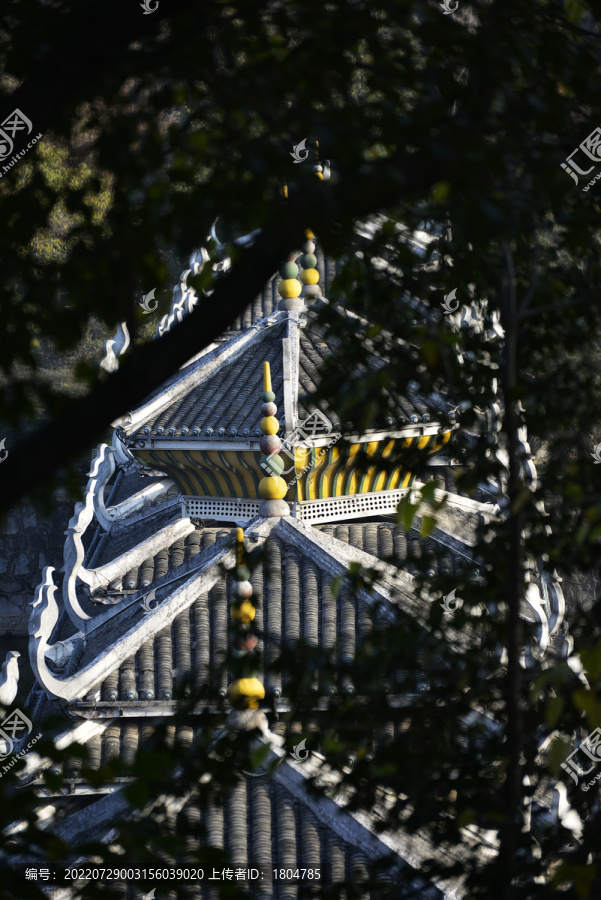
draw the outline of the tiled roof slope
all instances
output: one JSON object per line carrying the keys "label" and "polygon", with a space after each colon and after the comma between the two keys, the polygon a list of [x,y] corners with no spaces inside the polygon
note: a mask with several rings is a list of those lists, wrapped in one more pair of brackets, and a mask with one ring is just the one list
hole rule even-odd
{"label": "tiled roof slope", "polygon": [[101,537],[91,559],[88,560],[88,565],[101,566],[113,560],[154,535],[162,528],[181,518],[179,506],[168,505],[166,509],[160,507],[147,509],[144,516],[133,526],[114,524],[110,531]]}
{"label": "tiled roof slope", "polygon": [[140,425],[138,431],[148,425],[151,435],[157,436],[157,428],[163,428],[166,437],[172,427],[176,435],[181,438],[181,429],[186,426],[191,430],[197,427],[204,438],[232,440],[235,436],[241,437],[247,428],[247,434],[261,433],[259,426],[262,417],[260,413],[263,372],[263,362],[269,361],[278,408],[283,409],[283,386],[282,340],[286,335],[286,322],[282,319],[275,324],[265,328],[259,333],[260,340],[253,340],[240,355],[224,363],[215,374],[206,381],[194,385],[185,397],[179,399]]}
{"label": "tiled roof slope", "polygon": [[[314,885],[324,887],[344,881],[388,883],[393,889],[392,896],[400,900],[421,896],[430,900],[443,897],[441,893],[421,879],[417,871],[402,856],[404,841],[399,839],[396,852],[380,840],[372,830],[355,820],[328,800],[317,801],[305,787],[303,775],[286,764],[274,773],[246,773],[236,781],[223,802],[188,799],[174,818],[165,820],[164,828],[177,827],[179,822],[197,827],[202,835],[200,842],[227,852],[231,869],[255,867],[264,872],[262,881],[248,884],[250,896],[271,900],[291,900],[299,895],[299,885],[274,882],[271,877],[273,868],[319,870],[320,879]],[[137,725],[109,725],[103,746],[98,736],[87,741],[91,768],[97,768],[117,753],[119,731],[124,732],[128,759],[133,760],[137,747]],[[77,830],[77,842],[90,838],[95,818],[94,807],[104,802],[98,801],[82,812],[75,813],[72,824],[67,817],[53,828],[64,839]],[[205,899],[214,896],[218,881],[187,886],[186,896]],[[190,745],[194,737],[193,729],[179,727],[177,738]],[[73,758],[66,777],[76,783],[81,762]],[[382,895],[367,886],[359,895],[366,900]],[[192,854],[195,849],[195,839],[189,838],[187,850]],[[170,865],[185,865],[185,861],[172,859]],[[134,897],[123,884],[125,898]],[[324,803],[328,813],[324,818]]]}
{"label": "tiled roof slope", "polygon": [[[286,336],[286,319],[280,316],[274,324],[265,324],[255,340],[249,343],[242,354],[225,361],[216,372],[205,381],[201,381],[201,371],[187,394],[138,424],[137,434],[146,433],[153,437],[172,437],[180,439],[196,429],[199,438],[228,440],[260,436],[262,377],[264,360],[270,363],[275,400],[282,416],[284,407],[283,386],[283,354],[282,341]],[[319,380],[319,367],[335,347],[336,339],[329,338],[327,342],[311,322],[300,331],[299,378],[298,385],[299,401],[298,416],[302,421],[315,408],[309,398],[315,393]],[[391,393],[388,397],[389,415],[388,427],[425,422],[437,417],[420,399],[396,398]],[[375,369],[385,364],[373,354],[367,356],[367,365]],[[334,430],[338,430],[338,421],[335,413],[321,403],[320,408],[334,422]]]}
{"label": "tiled roof slope", "polygon": [[[319,369],[329,355],[336,351],[340,344],[340,338],[329,335],[326,342],[320,329],[309,320],[307,327],[300,331],[299,386],[299,419],[303,419],[316,408],[309,400],[319,385]],[[381,427],[393,428],[411,423],[428,422],[437,418],[435,411],[419,398],[401,397],[386,390],[382,395],[386,403],[386,409],[382,416]],[[374,354],[364,351],[365,370],[378,370],[384,366],[385,362]],[[320,401],[320,408],[331,419],[336,420],[336,415]]]}
{"label": "tiled roof slope", "polygon": [[[262,564],[252,572],[254,595],[258,601],[255,622],[266,638],[258,644],[268,659],[276,658],[283,644],[301,638],[324,649],[336,647],[340,660],[353,657],[357,640],[373,626],[372,611],[365,601],[351,598],[344,590],[336,601],[331,590],[332,577],[318,568],[311,556],[302,554],[276,535],[267,538]],[[227,652],[229,612],[233,579],[229,576],[202,595],[167,628],[143,645],[138,652],[107,678],[101,686],[101,701],[161,700],[172,696],[175,682],[186,672],[192,673],[196,689],[215,699],[221,697],[227,686],[228,674],[216,670]],[[319,526],[317,530],[379,558],[395,558],[412,572],[423,555],[430,561],[432,570],[454,574],[457,564],[451,551],[435,552],[436,543],[431,537],[424,542],[415,530],[406,535],[401,526],[385,521]],[[141,591],[185,563],[231,534],[231,529],[197,528],[194,532],[150,559],[123,580]],[[282,689],[281,677],[269,672],[265,677],[265,688]],[[97,645],[86,649],[81,665],[98,650]],[[141,614],[137,608],[127,611],[130,617]]]}

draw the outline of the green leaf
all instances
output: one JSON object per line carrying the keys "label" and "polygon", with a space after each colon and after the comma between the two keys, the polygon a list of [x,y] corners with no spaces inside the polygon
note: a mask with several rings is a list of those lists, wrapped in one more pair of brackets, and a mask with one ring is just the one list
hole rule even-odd
{"label": "green leaf", "polygon": [[468,808],[460,812],[462,813],[458,816],[457,823],[458,827],[462,828],[476,821],[477,819],[477,815],[475,809]]}
{"label": "green leaf", "polygon": [[421,490],[421,499],[428,504],[432,505],[435,497],[435,493],[437,486],[436,482],[432,480],[427,482]]}
{"label": "green leaf", "polygon": [[421,354],[428,367],[432,368],[438,364],[440,360],[440,350],[438,344],[432,340],[425,340],[421,346]]}
{"label": "green leaf", "polygon": [[597,647],[593,648],[589,647],[580,651],[580,657],[585,671],[590,680],[597,680],[601,673],[601,647]]}
{"label": "green leaf", "polygon": [[436,518],[430,515],[426,515],[422,517],[420,527],[420,534],[422,538],[428,538],[436,526],[437,522]]}
{"label": "green leaf", "polygon": [[592,731],[596,728],[601,720],[601,701],[597,700],[593,692],[584,688],[580,688],[573,692],[573,700],[575,705],[586,713],[588,723]]}
{"label": "green leaf", "polygon": [[400,501],[397,512],[397,522],[401,523],[405,531],[408,532],[411,528],[418,508],[417,505],[412,504],[408,494]]}
{"label": "green leaf", "polygon": [[267,745],[260,745],[250,753],[250,760],[251,768],[255,769],[259,768],[269,755],[270,751],[270,747]]}
{"label": "green leaf", "polygon": [[580,24],[583,16],[586,10],[586,6],[582,0],[566,0],[564,6],[564,10],[566,17],[572,24],[576,25]]}
{"label": "green leaf", "polygon": [[138,780],[124,787],[124,794],[132,805],[133,806],[138,809],[143,809],[149,801],[151,797],[150,789],[144,781]]}
{"label": "green leaf", "polygon": [[545,711],[545,718],[550,728],[555,728],[558,722],[565,705],[564,697],[560,695],[548,699]]}
{"label": "green leaf", "polygon": [[436,184],[433,189],[433,198],[436,204],[440,205],[445,201],[448,196],[450,192],[450,186],[449,182],[444,181]]}
{"label": "green leaf", "polygon": [[549,769],[554,777],[558,777],[561,773],[561,765],[567,758],[574,748],[561,739],[557,737],[552,742],[548,751],[548,755]]}

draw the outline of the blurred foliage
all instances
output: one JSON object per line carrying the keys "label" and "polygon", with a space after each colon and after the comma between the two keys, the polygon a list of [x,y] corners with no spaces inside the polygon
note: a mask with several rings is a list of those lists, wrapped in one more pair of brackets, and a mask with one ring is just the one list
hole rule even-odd
{"label": "blurred foliage", "polygon": [[[508,505],[499,520],[480,516],[472,562],[452,575],[439,565],[431,543],[417,560],[389,560],[411,576],[411,589],[361,641],[353,661],[301,644],[273,664],[291,676],[285,725],[316,729],[324,759],[340,776],[351,808],[376,810],[382,826],[426,833],[438,850],[421,874],[465,874],[469,898],[595,898],[601,895],[598,787],[584,793],[567,778],[568,799],[583,823],[579,839],[552,818],[550,785],[562,774],[560,763],[601,720],[601,624],[597,564],[601,537],[601,471],[591,459],[599,428],[600,188],[594,185],[585,197],[560,165],[593,130],[601,77],[596,3],[461,2],[454,16],[445,16],[436,2],[247,3],[204,2],[201,11],[181,3],[173,16],[162,2],[155,23],[127,46],[107,47],[100,74],[73,90],[41,142],[2,177],[0,382],[2,419],[16,430],[65,408],[66,397],[94,383],[98,340],[125,319],[136,343],[152,331],[135,302],[156,286],[160,314],[166,313],[175,264],[203,241],[216,217],[226,220],[233,236],[261,226],[286,182],[291,194],[311,184],[311,169],[293,164],[288,153],[305,136],[319,139],[321,156],[332,161],[336,227],[318,236],[326,252],[342,263],[318,319],[340,347],[325,369],[320,393],[341,418],[364,430],[389,408],[391,395],[445,396],[456,408],[452,453],[463,464],[457,486],[470,496],[504,473],[499,448],[517,465],[517,429],[526,421],[532,444],[547,451],[537,484],[529,491],[516,468],[509,472]],[[225,790],[254,759],[247,735],[240,734],[215,749],[214,720],[193,716],[200,729],[193,750],[171,746],[163,725],[131,769],[121,764],[83,773],[96,785],[124,774],[138,779],[127,791],[138,809],[158,795]],[[500,652],[515,639],[511,616],[525,596],[533,560],[563,575],[569,627],[578,651],[569,660],[525,654],[512,684]],[[60,41],[73,11],[67,2],[10,2],[0,33],[3,96],[8,98]],[[16,791],[13,775],[0,779],[2,827],[19,816],[31,824],[4,844],[63,861],[71,849],[35,824],[34,809],[40,802],[32,789]],[[133,860],[181,857],[187,833],[160,828],[151,814],[123,826],[113,841]],[[454,328],[440,305],[453,289],[461,305],[486,297],[486,331],[499,311],[506,340],[489,341],[474,327]],[[425,489],[425,512],[409,500],[398,513],[403,524],[435,537],[434,522],[446,512]],[[334,586],[342,593],[377,586],[382,573],[352,570]],[[328,713],[316,722],[314,675],[323,683],[353,685],[330,695]],[[492,841],[502,829],[502,863],[477,851],[474,835]],[[454,589],[462,602],[448,620],[439,601]],[[425,456],[403,460],[420,480],[428,480]],[[416,231],[437,238],[415,255],[409,238]],[[491,430],[490,409],[501,400],[510,414]],[[81,851],[109,862],[117,851],[97,844]],[[510,772],[519,773],[520,802],[508,804]],[[357,207],[372,213],[370,238],[357,226]],[[530,646],[533,628],[524,621],[517,632],[521,648]],[[365,365],[366,348],[386,360],[380,369]],[[54,353],[60,353],[65,379],[52,376]],[[18,897],[42,897],[39,887],[27,884]],[[107,896],[107,890],[89,884],[81,896]],[[54,760],[61,757],[47,737],[41,750]],[[200,862],[217,851],[194,847]],[[61,777],[47,774],[48,788],[58,788]],[[192,722],[185,700],[178,715]]]}

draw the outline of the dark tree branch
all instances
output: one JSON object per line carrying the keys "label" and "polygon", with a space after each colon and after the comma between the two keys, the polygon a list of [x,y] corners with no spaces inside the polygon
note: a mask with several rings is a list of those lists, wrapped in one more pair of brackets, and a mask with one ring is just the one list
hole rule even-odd
{"label": "dark tree branch", "polygon": [[[106,0],[106,2],[88,4],[83,12],[68,25],[62,39],[51,52],[42,55],[23,84],[0,104],[0,122],[18,108],[32,121],[34,130],[44,132],[65,109],[84,94],[83,89],[107,67],[115,64],[112,50],[125,48],[133,41],[155,31],[159,20],[194,11],[201,29],[206,18],[194,0],[171,0],[167,3],[160,3],[157,12],[145,16],[137,3],[124,3],[120,0]],[[29,135],[17,133],[14,142],[14,154],[26,147]],[[135,52],[131,53],[131,60],[135,61]]]}
{"label": "dark tree branch", "polygon": [[523,823],[522,774],[522,720],[520,702],[520,657],[523,631],[520,618],[520,600],[522,592],[522,543],[523,515],[520,509],[519,496],[523,486],[520,477],[518,454],[518,438],[519,416],[515,395],[517,380],[517,340],[518,324],[514,266],[510,247],[507,243],[502,245],[503,262],[500,291],[501,323],[505,331],[504,364],[502,375],[504,402],[503,431],[506,435],[509,466],[508,498],[509,502],[509,540],[506,582],[506,600],[508,612],[506,623],[507,667],[505,679],[504,696],[507,719],[506,736],[506,749],[507,761],[504,796],[504,820],[499,830],[500,843],[498,861],[499,873],[503,874],[503,881],[499,883],[497,894],[499,900],[514,900],[517,888],[511,883],[516,870],[516,855],[519,832]]}
{"label": "dark tree branch", "polygon": [[257,296],[291,249],[301,245],[307,227],[322,235],[331,232],[332,226],[350,227],[353,219],[384,209],[408,193],[422,195],[443,177],[450,177],[462,164],[449,158],[448,169],[442,173],[440,165],[435,172],[413,155],[368,165],[366,173],[357,174],[338,185],[308,184],[296,193],[292,191],[288,202],[281,201],[251,249],[244,251],[229,275],[216,283],[213,294],[196,308],[191,315],[160,339],[136,347],[120,361],[120,369],[105,381],[97,383],[87,396],[72,402],[62,414],[12,450],[0,471],[0,510],[7,510],[35,487],[48,481],[52,475],[88,449],[115,419],[138,406],[184,364],[223,333]]}

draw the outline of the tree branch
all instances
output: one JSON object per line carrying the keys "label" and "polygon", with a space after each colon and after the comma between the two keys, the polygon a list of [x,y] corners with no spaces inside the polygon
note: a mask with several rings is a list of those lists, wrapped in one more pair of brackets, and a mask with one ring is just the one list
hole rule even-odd
{"label": "tree branch", "polygon": [[504,796],[504,820],[499,830],[500,841],[498,867],[504,878],[499,884],[497,894],[500,900],[514,900],[517,891],[512,882],[516,869],[516,855],[519,831],[523,822],[522,773],[521,759],[522,747],[522,720],[520,702],[520,654],[522,643],[522,628],[520,618],[520,600],[522,593],[522,525],[523,514],[515,502],[523,486],[520,479],[518,452],[518,438],[519,416],[514,394],[517,382],[517,342],[518,324],[514,266],[510,246],[505,242],[502,246],[503,262],[500,291],[501,323],[505,331],[504,353],[505,359],[502,375],[504,402],[503,431],[506,435],[509,464],[508,498],[509,502],[509,540],[506,585],[506,600],[508,612],[506,624],[507,659],[504,694],[507,717],[506,733],[507,763]]}
{"label": "tree branch", "polygon": [[[30,75],[17,89],[0,103],[0,123],[18,107],[32,122],[34,130],[44,132],[65,108],[82,96],[82,90],[108,66],[115,63],[107,48],[125,47],[136,39],[156,30],[158,21],[194,10],[201,24],[207,20],[194,0],[173,0],[159,4],[159,9],[150,16],[144,15],[137,3],[125,4],[120,0],[106,0],[101,4],[87,4],[85,11],[66,27],[64,36],[52,51],[44,55],[33,67]],[[15,136],[13,154],[26,147],[29,136],[18,132]]]}
{"label": "tree branch", "polygon": [[186,319],[161,338],[135,348],[120,363],[120,368],[105,381],[98,381],[87,396],[73,401],[62,414],[12,450],[0,470],[0,511],[8,509],[34,488],[48,481],[52,474],[90,448],[102,433],[115,419],[138,406],[182,366],[223,333],[257,296],[291,250],[303,242],[305,229],[310,226],[318,234],[330,233],[333,225],[341,225],[351,232],[353,219],[384,209],[408,192],[422,194],[443,177],[449,177],[460,164],[450,160],[445,173],[438,166],[435,173],[413,155],[368,165],[365,172],[347,179],[347,185],[307,184],[300,190],[291,189],[290,199],[279,203],[252,248],[243,252],[228,276],[216,282],[213,294],[199,305]]}

